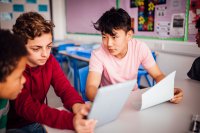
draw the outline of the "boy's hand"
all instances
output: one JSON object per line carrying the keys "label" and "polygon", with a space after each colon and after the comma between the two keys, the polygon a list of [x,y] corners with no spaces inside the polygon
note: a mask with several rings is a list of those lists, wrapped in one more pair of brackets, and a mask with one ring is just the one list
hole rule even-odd
{"label": "boy's hand", "polygon": [[95,120],[91,120],[83,119],[88,115],[89,109],[90,111],[91,105],[89,104],[80,104],[78,103],[73,106],[73,111],[75,115],[73,121],[74,127],[77,133],[93,133],[95,128],[96,124],[97,121]]}
{"label": "boy's hand", "polygon": [[73,105],[72,109],[74,114],[80,114],[86,116],[87,116],[90,110],[91,106],[91,104],[89,103],[85,104],[77,103]]}
{"label": "boy's hand", "polygon": [[90,119],[92,120],[90,120],[84,119],[82,115],[78,114],[77,113],[74,117],[73,122],[74,127],[76,132],[79,133],[94,133],[94,131],[96,124],[97,121],[95,120]]}
{"label": "boy's hand", "polygon": [[179,88],[174,88],[174,96],[170,101],[171,103],[175,103],[176,104],[181,102],[183,98],[183,91]]}

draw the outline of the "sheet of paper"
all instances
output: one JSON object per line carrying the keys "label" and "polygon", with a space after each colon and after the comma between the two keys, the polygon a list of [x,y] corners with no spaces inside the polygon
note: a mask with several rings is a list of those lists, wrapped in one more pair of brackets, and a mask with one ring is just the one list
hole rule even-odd
{"label": "sheet of paper", "polygon": [[173,72],[167,76],[161,81],[151,88],[143,93],[142,95],[142,99],[141,110],[145,109],[152,106],[165,102],[173,98],[174,94],[174,82],[176,71]]}

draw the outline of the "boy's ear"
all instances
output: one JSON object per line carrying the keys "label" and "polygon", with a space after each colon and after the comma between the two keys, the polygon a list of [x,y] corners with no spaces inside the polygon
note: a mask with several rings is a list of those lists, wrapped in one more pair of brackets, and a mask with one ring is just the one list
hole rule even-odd
{"label": "boy's ear", "polygon": [[127,33],[127,38],[128,40],[132,39],[133,33],[132,29],[131,31],[130,29]]}

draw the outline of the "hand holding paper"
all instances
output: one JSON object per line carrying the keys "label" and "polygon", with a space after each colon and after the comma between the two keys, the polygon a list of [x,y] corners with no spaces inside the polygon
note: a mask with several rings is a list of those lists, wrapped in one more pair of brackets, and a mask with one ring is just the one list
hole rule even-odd
{"label": "hand holding paper", "polygon": [[174,97],[169,101],[176,104],[181,102],[183,98],[183,91],[179,88],[174,88]]}
{"label": "hand holding paper", "polygon": [[[167,76],[154,86],[142,94],[142,99],[141,110],[159,104],[170,100],[174,97],[175,99],[172,101],[170,102],[178,103],[180,99],[178,101],[179,94],[182,95],[180,92],[182,91],[176,89],[175,92],[175,98],[174,95],[174,80],[176,71],[175,73],[175,71],[173,72]],[[177,92],[178,94],[177,96],[176,94]]]}

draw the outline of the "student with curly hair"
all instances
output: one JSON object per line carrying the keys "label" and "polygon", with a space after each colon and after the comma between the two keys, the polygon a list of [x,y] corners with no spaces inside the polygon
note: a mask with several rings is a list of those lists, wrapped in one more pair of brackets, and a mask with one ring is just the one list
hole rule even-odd
{"label": "student with curly hair", "polygon": [[25,77],[23,76],[23,72],[25,68],[27,59],[27,52],[24,41],[18,36],[17,35],[13,35],[9,30],[4,30],[0,29],[0,132],[2,133],[6,132],[7,117],[7,113],[9,109],[9,104],[8,99],[15,99],[17,96],[21,91],[25,82]]}
{"label": "student with curly hair", "polygon": [[[28,12],[21,15],[17,18],[16,22],[13,27],[13,32],[21,36],[25,39],[27,49],[29,54],[27,64],[24,75],[27,81],[24,86],[22,93],[17,97],[17,99],[11,102],[11,109],[9,113],[8,126],[10,132],[22,131],[31,132],[46,132],[41,124],[44,124],[54,128],[63,129],[68,129],[75,130],[78,132],[93,132],[96,122],[95,120],[88,120],[84,119],[90,109],[90,104],[84,104],[84,102],[76,90],[71,85],[69,81],[66,77],[59,64],[50,52],[52,47],[52,37],[54,24],[50,21],[45,20],[41,15],[35,12]],[[49,107],[45,101],[50,85],[52,85],[57,96],[60,97],[62,102],[64,106],[68,111],[63,110],[61,111],[57,109]]]}

